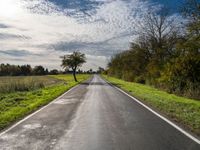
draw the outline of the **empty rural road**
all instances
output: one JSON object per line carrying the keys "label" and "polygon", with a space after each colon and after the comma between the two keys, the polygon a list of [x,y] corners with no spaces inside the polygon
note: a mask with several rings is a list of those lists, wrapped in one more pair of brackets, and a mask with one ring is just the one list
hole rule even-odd
{"label": "empty rural road", "polygon": [[17,124],[5,132],[0,134],[0,149],[3,150],[78,150],[200,150],[200,145],[164,121],[120,91],[106,83],[101,77],[96,75],[86,82],[78,86],[77,86],[54,101],[46,107],[30,116]]}

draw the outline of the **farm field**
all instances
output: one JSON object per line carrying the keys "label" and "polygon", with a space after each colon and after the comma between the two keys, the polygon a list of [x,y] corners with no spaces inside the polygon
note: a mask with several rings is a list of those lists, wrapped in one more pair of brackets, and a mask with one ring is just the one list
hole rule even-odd
{"label": "farm field", "polygon": [[46,87],[44,86],[49,86],[57,84],[63,82],[62,80],[55,78],[57,77],[43,76],[18,76],[14,77],[0,77],[0,93],[11,93],[17,91],[28,91],[36,89]]}
{"label": "farm field", "polygon": [[28,114],[47,104],[54,99],[68,90],[72,87],[85,80],[90,77],[88,76],[90,75],[77,75],[77,78],[79,82],[74,82],[73,76],[71,75],[54,75],[50,76],[40,76],[18,77],[0,77],[0,130],[1,130],[10,125],[14,122],[22,118]]}

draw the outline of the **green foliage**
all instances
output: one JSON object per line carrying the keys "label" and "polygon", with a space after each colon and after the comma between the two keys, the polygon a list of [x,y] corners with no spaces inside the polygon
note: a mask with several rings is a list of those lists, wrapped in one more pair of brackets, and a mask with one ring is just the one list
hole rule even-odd
{"label": "green foliage", "polygon": [[71,68],[73,70],[78,68],[76,67],[79,67],[84,63],[86,62],[85,54],[83,54],[79,52],[73,52],[73,54],[66,55],[62,57],[62,66],[65,68]]}
{"label": "green foliage", "polygon": [[19,65],[3,64],[4,63],[0,64],[0,76],[27,76],[36,75],[34,76],[41,75],[49,75],[47,74],[55,75],[60,73],[64,73],[61,71],[56,70],[58,69],[54,69],[50,71],[48,71],[48,69],[43,67],[43,66],[40,65],[38,66],[33,67],[33,68],[29,65]]}
{"label": "green foliage", "polygon": [[187,1],[186,5],[183,8],[183,14],[188,17],[189,21],[187,25],[187,34],[181,39],[177,42],[176,47],[176,54],[165,66],[161,80],[162,81],[164,81],[167,86],[167,89],[171,92],[198,99],[200,99],[200,45],[200,3],[195,0],[191,0],[193,1]]}
{"label": "green foliage", "polygon": [[33,69],[33,74],[36,75],[44,75],[48,74],[48,70],[47,72],[43,66],[35,66]]}
{"label": "green foliage", "polygon": [[189,1],[184,5],[183,9],[183,13],[187,18],[189,23],[185,24],[185,33],[180,34],[178,26],[182,26],[181,22],[177,27],[177,23],[174,18],[169,18],[165,9],[161,9],[159,13],[155,15],[155,12],[149,12],[143,19],[143,23],[141,27],[141,32],[138,36],[138,38],[135,42],[131,43],[131,46],[129,50],[120,53],[114,56],[109,63],[107,71],[108,75],[116,77],[128,81],[132,81],[140,83],[146,83],[158,88],[164,89],[169,92],[197,99],[200,99],[200,12],[200,5],[199,1],[195,0]]}
{"label": "green foliage", "polygon": [[77,68],[81,66],[82,64],[86,62],[86,59],[85,54],[83,54],[79,52],[76,51],[71,54],[67,55],[66,55],[60,58],[62,58],[62,65],[60,65],[66,69],[72,69],[74,78],[74,79],[77,83],[76,74],[76,72]]}
{"label": "green foliage", "polygon": [[30,65],[25,65],[21,66],[17,65],[4,64],[0,64],[0,76],[11,76],[26,75],[30,75],[32,71],[32,69]]}
{"label": "green foliage", "polygon": [[107,76],[102,76],[106,79],[115,85],[116,85],[126,91],[128,91],[134,96],[143,101],[154,108],[171,117],[173,120],[181,123],[187,127],[192,131],[200,135],[200,101],[195,100],[177,96],[173,94],[169,94],[166,92],[153,88],[149,86],[131,82],[127,82],[122,80]]}
{"label": "green foliage", "polygon": [[50,71],[49,74],[52,75],[58,75],[59,73],[60,72],[56,69],[54,69]]}
{"label": "green foliage", "polygon": [[162,76],[160,79],[161,82],[164,82],[168,91],[174,93],[198,99],[200,98],[200,55],[192,56],[187,56],[189,55],[185,56],[184,56],[176,58],[170,63],[167,64],[165,68],[165,72],[164,70]]}

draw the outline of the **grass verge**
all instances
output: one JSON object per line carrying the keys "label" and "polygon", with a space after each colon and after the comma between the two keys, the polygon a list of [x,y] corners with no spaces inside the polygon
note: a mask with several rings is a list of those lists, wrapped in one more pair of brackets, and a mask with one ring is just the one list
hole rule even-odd
{"label": "grass verge", "polygon": [[152,107],[158,110],[162,113],[168,116],[176,122],[180,123],[187,128],[198,135],[200,135],[200,101],[195,100],[177,96],[173,94],[170,94],[166,92],[162,91],[159,90],[149,86],[131,82],[126,82],[126,81],[103,75],[103,78],[122,89],[128,92],[135,97],[141,100]]}
{"label": "grass verge", "polygon": [[[78,84],[78,82],[74,82],[72,75],[58,75],[54,76],[49,76],[63,81],[56,84],[54,85],[44,87],[46,88],[41,88],[36,90],[23,92],[15,92],[7,94],[1,93],[0,94],[0,130],[4,129],[6,127],[16,121],[20,119],[41,107],[47,104],[51,101],[59,96],[74,86]],[[90,77],[89,76],[89,75],[76,75],[80,83]]]}

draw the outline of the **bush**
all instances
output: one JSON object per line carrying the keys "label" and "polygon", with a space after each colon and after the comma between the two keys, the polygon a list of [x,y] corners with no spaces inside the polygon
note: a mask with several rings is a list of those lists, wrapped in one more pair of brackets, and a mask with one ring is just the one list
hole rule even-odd
{"label": "bush", "polygon": [[143,76],[139,76],[137,77],[136,77],[134,81],[137,83],[145,84],[145,82],[146,82],[144,77]]}
{"label": "bush", "polygon": [[200,74],[200,57],[196,56],[190,56],[186,55],[186,56],[179,57],[175,59],[170,63],[169,63],[165,66],[165,70],[163,72],[159,81],[160,81],[160,84],[165,85],[161,87],[166,89],[171,93],[173,93],[184,96],[197,99],[200,99]]}

